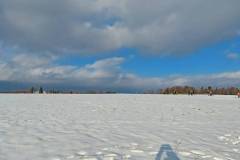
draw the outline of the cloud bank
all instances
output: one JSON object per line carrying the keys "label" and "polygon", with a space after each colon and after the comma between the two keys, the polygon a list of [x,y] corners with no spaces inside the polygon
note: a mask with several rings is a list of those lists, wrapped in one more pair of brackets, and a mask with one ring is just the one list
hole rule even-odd
{"label": "cloud bank", "polygon": [[71,53],[84,54],[108,52],[124,47],[137,48],[141,51],[160,54],[176,54],[190,52],[198,49],[204,46],[215,43],[219,41],[238,36],[240,31],[240,12],[239,8],[240,4],[240,0],[203,0],[199,1],[185,0],[122,0],[45,0],[38,1],[27,0],[0,0],[0,42],[6,46],[11,47],[16,46],[20,49],[30,51],[29,53],[35,53],[40,54],[48,52],[56,54],[67,54]]}
{"label": "cloud bank", "polygon": [[[66,86],[67,83],[69,89],[76,89],[87,88],[88,90],[95,89],[109,89],[113,90],[130,91],[141,91],[149,89],[154,89],[178,85],[209,86],[207,85],[218,86],[234,86],[240,84],[240,71],[236,72],[223,73],[217,74],[205,75],[183,76],[171,76],[163,78],[155,77],[144,77],[124,71],[121,67],[125,60],[124,58],[120,57],[115,57],[99,60],[91,64],[88,64],[82,67],[73,66],[69,65],[53,65],[50,59],[46,60],[45,58],[40,59],[36,56],[30,56],[25,54],[21,54],[11,59],[7,62],[0,61],[0,81],[8,81],[18,83],[38,84],[49,86],[55,86],[59,88]],[[37,63],[27,63],[30,62],[36,62]]]}

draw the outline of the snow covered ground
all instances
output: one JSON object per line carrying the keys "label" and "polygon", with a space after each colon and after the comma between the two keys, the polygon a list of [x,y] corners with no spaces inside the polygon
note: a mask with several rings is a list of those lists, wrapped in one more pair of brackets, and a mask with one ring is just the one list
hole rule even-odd
{"label": "snow covered ground", "polygon": [[215,96],[211,97],[207,96],[139,95],[10,95],[0,94],[0,160],[97,160],[120,160],[124,159],[137,160],[240,160],[240,100],[233,96]]}

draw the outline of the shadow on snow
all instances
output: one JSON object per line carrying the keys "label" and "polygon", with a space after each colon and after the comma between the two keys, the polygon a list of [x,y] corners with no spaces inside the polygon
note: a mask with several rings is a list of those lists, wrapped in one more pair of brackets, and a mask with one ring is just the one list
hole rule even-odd
{"label": "shadow on snow", "polygon": [[157,155],[156,156],[155,160],[180,160],[180,159],[177,155],[173,150],[171,146],[168,144],[163,144],[160,149]]}

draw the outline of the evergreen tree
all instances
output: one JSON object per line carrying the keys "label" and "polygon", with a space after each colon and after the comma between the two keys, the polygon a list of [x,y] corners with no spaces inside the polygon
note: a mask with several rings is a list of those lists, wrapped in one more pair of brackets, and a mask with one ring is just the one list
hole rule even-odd
{"label": "evergreen tree", "polygon": [[43,88],[41,86],[39,89],[39,93],[42,94],[43,94]]}
{"label": "evergreen tree", "polygon": [[31,87],[30,92],[33,93],[34,93],[34,87]]}

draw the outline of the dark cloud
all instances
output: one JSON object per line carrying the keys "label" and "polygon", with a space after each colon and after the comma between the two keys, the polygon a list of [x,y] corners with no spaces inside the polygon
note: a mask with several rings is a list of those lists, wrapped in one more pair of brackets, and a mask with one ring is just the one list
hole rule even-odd
{"label": "dark cloud", "polygon": [[90,0],[50,0],[33,1],[31,0],[0,0],[0,40],[6,45],[10,47],[17,46],[21,49],[31,51],[30,53],[41,53],[48,52],[68,54],[69,53],[76,53],[85,54],[109,51],[123,47],[139,48],[143,51],[158,53],[178,53],[189,52],[218,41],[233,37],[239,35],[240,25],[240,12],[239,8],[240,4],[240,0],[203,0],[199,1],[185,0],[151,0],[147,1],[143,0]]}

